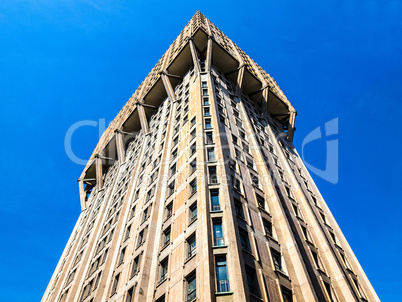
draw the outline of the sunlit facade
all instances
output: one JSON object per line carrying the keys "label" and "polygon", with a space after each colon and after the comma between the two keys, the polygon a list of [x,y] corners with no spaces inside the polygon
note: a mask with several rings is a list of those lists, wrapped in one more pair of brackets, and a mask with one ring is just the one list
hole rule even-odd
{"label": "sunlit facade", "polygon": [[380,301],[294,147],[292,143],[296,111],[272,78],[201,13],[197,12],[143,82],[104,133],[79,180],[80,196],[82,212],[41,301],[158,301]]}

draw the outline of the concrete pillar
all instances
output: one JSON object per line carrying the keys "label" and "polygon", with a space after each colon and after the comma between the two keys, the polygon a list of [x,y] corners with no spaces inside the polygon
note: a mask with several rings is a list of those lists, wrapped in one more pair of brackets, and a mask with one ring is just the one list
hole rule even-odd
{"label": "concrete pillar", "polygon": [[123,134],[117,130],[115,131],[116,141],[117,154],[119,162],[121,163],[125,161],[125,153],[123,139]]}
{"label": "concrete pillar", "polygon": [[137,103],[136,106],[139,115],[141,126],[142,128],[144,133],[147,134],[149,133],[149,127],[147,119],[144,108],[141,103]]}
{"label": "concrete pillar", "polygon": [[240,67],[239,66],[239,70],[237,79],[236,84],[237,82],[236,93],[237,95],[241,96],[241,92],[243,81],[244,75],[244,71],[245,67],[244,65]]}
{"label": "concrete pillar", "polygon": [[79,187],[80,203],[81,207],[81,211],[84,211],[86,208],[86,199],[85,201],[86,194],[84,190],[84,183],[82,179],[79,179],[78,181]]}
{"label": "concrete pillar", "polygon": [[193,40],[192,36],[189,41],[190,48],[193,62],[195,70],[196,70],[197,74],[200,74],[201,70],[197,54],[195,46]]}
{"label": "concrete pillar", "polygon": [[208,36],[207,52],[206,61],[206,69],[209,73],[210,72],[212,63],[212,36]]}
{"label": "concrete pillar", "polygon": [[164,86],[169,99],[171,102],[175,102],[176,100],[173,88],[171,84],[169,79],[165,73],[162,73],[161,75]]}
{"label": "concrete pillar", "polygon": [[103,185],[103,174],[102,159],[98,156],[100,155],[96,155],[95,157],[96,171],[96,182],[98,190],[102,189]]}
{"label": "concrete pillar", "polygon": [[293,109],[290,113],[290,115],[288,127],[288,140],[291,142],[293,142],[294,133],[295,129],[295,119],[297,112],[294,110]]}

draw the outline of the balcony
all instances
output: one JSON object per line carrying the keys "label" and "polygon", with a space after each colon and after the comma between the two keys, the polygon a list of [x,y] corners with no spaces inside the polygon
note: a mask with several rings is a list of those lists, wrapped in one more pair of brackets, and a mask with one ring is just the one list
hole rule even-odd
{"label": "balcony", "polygon": [[225,245],[224,238],[222,237],[216,237],[214,240],[214,246],[223,246]]}
{"label": "balcony", "polygon": [[217,292],[229,292],[230,290],[229,284],[229,280],[225,279],[226,280],[218,280],[217,283]]}

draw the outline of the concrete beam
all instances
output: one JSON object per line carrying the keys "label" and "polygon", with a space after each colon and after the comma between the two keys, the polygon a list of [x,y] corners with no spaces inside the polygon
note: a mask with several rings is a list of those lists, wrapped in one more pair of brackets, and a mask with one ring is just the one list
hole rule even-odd
{"label": "concrete beam", "polygon": [[123,135],[121,132],[117,131],[115,131],[116,141],[116,146],[118,159],[120,163],[124,162],[125,160],[125,153],[123,139]]}
{"label": "concrete beam", "polygon": [[297,114],[297,112],[295,111],[291,111],[290,114],[289,122],[288,127],[288,132],[287,139],[291,142],[293,142],[294,133],[295,129],[295,118]]}
{"label": "concrete beam", "polygon": [[193,62],[194,66],[195,69],[198,75],[200,74],[201,70],[199,62],[198,57],[195,46],[193,40],[193,38],[190,38],[189,41],[190,48]]}
{"label": "concrete beam", "polygon": [[162,73],[161,75],[162,81],[164,85],[165,89],[169,99],[171,102],[175,102],[176,100],[174,91],[169,79],[165,73]]}
{"label": "concrete beam", "polygon": [[137,102],[136,107],[138,111],[139,116],[141,125],[141,127],[144,133],[147,134],[149,133],[149,127],[148,122],[144,108],[143,104],[142,103],[138,103]]}
{"label": "concrete beam", "polygon": [[240,67],[236,83],[237,85],[236,89],[236,93],[239,97],[241,95],[241,91],[243,83],[244,73],[245,67],[244,65]]}
{"label": "concrete beam", "polygon": [[98,154],[95,155],[96,165],[96,184],[99,191],[103,186],[103,171],[102,160],[99,156]]}
{"label": "concrete beam", "polygon": [[213,45],[212,36],[208,36],[207,50],[206,61],[206,69],[209,73],[210,72],[212,63],[212,49]]}
{"label": "concrete beam", "polygon": [[81,207],[81,211],[84,211],[86,208],[86,194],[84,188],[84,183],[83,179],[79,179],[78,181],[79,187],[80,203]]}

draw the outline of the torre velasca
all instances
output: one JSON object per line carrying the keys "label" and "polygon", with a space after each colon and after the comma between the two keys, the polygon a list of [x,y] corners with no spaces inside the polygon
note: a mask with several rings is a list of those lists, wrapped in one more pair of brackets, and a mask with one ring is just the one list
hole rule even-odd
{"label": "torre velasca", "polygon": [[380,301],[298,154],[292,143],[296,111],[273,79],[201,13],[197,12],[155,66],[105,131],[79,179],[81,213],[43,297],[43,302],[58,301],[116,301],[121,302],[144,301],[271,301],[348,301]]}

